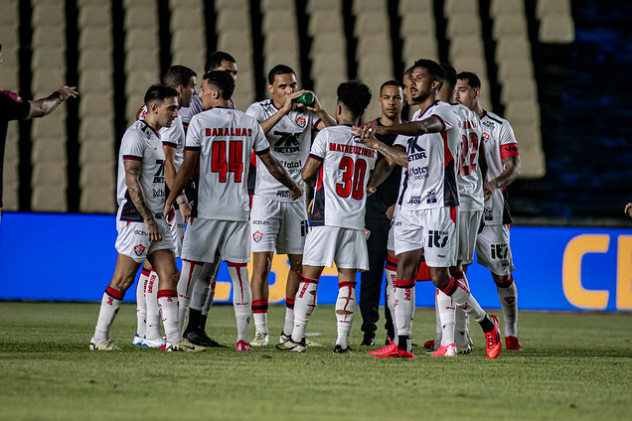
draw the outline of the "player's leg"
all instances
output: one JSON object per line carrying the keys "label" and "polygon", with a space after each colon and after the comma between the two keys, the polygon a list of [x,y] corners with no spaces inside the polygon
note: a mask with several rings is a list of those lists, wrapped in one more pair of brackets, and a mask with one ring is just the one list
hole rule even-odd
{"label": "player's leg", "polygon": [[196,279],[193,282],[193,289],[189,309],[189,320],[184,334],[187,339],[198,345],[209,347],[221,346],[207,335],[206,330],[208,315],[214,299],[217,275],[221,261],[220,255],[216,253],[213,262],[203,262],[202,272],[197,273]]}
{"label": "player's leg", "polygon": [[385,294],[386,310],[385,310],[387,322],[387,345],[389,340],[396,341],[397,337],[396,320],[395,313],[397,270],[398,260],[391,247],[387,251],[387,260],[384,269],[386,281]]}
{"label": "player's leg", "polygon": [[164,345],[164,340],[160,331],[160,311],[158,301],[158,295],[160,279],[157,273],[149,261],[147,260],[151,269],[147,283],[147,287],[145,290],[147,312],[146,321],[146,328],[143,343],[144,347],[158,348]]}
{"label": "player's leg", "polygon": [[277,348],[283,350],[294,350],[298,344],[302,345],[302,350],[304,350],[304,342],[306,327],[317,303],[317,291],[319,279],[325,266],[313,266],[303,264],[303,273],[295,299],[295,304],[294,325],[291,336],[291,340],[287,341],[283,344],[277,345]]}
{"label": "player's leg", "polygon": [[269,336],[267,321],[269,288],[268,287],[268,279],[271,268],[274,251],[266,251],[264,252],[253,252],[253,271],[250,284],[252,293],[252,312],[256,330],[255,337],[251,343],[254,346],[264,346],[268,344]]}
{"label": "player's leg", "polygon": [[146,290],[151,270],[150,263],[146,261],[143,265],[136,289],[137,317],[137,330],[132,343],[135,346],[142,346],[144,337],[145,337],[146,327],[147,308],[146,303]]}
{"label": "player's leg", "polygon": [[196,278],[196,272],[200,270],[203,263],[191,261],[187,259],[182,259],[182,264],[180,276],[177,287],[179,308],[179,330],[183,332],[185,323],[187,318],[190,305],[191,296],[193,291],[194,281]]}
{"label": "player's leg", "polygon": [[419,248],[406,251],[398,255],[397,277],[395,299],[395,315],[398,339],[398,347],[404,357],[408,354],[412,357],[412,347],[411,343],[412,323],[415,307],[415,288],[416,276],[419,264],[423,254],[423,249]]}
{"label": "player's leg", "polygon": [[180,275],[176,266],[174,252],[170,249],[159,249],[151,253],[148,257],[158,275],[159,279],[157,299],[166,336],[167,349],[171,346],[177,346],[181,340],[181,333],[179,329],[178,318],[178,302],[177,285]]}
{"label": "player's leg", "polygon": [[296,293],[298,291],[302,273],[302,266],[303,254],[288,254],[288,259],[290,263],[290,271],[289,269],[286,285],[286,308],[284,324],[279,343],[282,343],[291,337],[294,325],[294,309]]}
{"label": "player's leg", "polygon": [[338,273],[339,291],[335,307],[337,322],[337,335],[336,345],[334,349],[334,353],[344,353],[350,350],[348,343],[348,337],[351,331],[356,305],[356,279],[357,269],[338,268]]}
{"label": "player's leg", "polygon": [[118,253],[114,274],[110,283],[103,295],[94,335],[90,343],[90,350],[116,350],[120,349],[109,338],[109,330],[119,309],[126,290],[133,284],[136,274],[141,264],[130,257]]}
{"label": "player's leg", "polygon": [[518,309],[517,305],[518,297],[517,288],[512,275],[499,275],[492,272],[493,279],[497,286],[499,299],[503,313],[504,321],[504,326],[505,344],[507,350],[523,350],[518,339],[517,329],[518,313]]}
{"label": "player's leg", "polygon": [[[457,306],[455,310],[455,341],[457,348],[458,354],[469,354],[472,350],[472,341],[469,335],[469,316],[462,308]],[[469,282],[466,276],[462,280],[469,290]],[[462,270],[465,275],[467,271],[467,266],[462,264]]]}

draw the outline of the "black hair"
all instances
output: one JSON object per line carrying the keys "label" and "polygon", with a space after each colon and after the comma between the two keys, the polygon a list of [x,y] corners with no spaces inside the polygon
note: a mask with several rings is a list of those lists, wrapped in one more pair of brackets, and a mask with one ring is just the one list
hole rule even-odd
{"label": "black hair", "polygon": [[237,63],[233,56],[225,52],[219,51],[215,51],[208,56],[205,65],[205,73],[215,70],[221,66],[222,61],[228,61],[232,63]]}
{"label": "black hair", "polygon": [[149,104],[156,101],[161,103],[167,98],[174,97],[178,98],[178,94],[177,90],[172,87],[162,84],[153,84],[147,91],[144,97],[144,101],[145,105],[149,108]]}
{"label": "black hair", "polygon": [[399,88],[403,89],[404,87],[404,86],[401,82],[394,80],[388,80],[381,85],[379,93],[382,94],[382,91],[385,86],[396,86]]}
{"label": "black hair", "polygon": [[465,80],[471,88],[477,89],[481,90],[481,83],[480,79],[475,73],[467,71],[463,71],[457,75],[457,79],[460,80]]}
{"label": "black hair", "polygon": [[174,65],[169,68],[163,78],[163,83],[176,89],[179,85],[188,86],[191,77],[196,77],[197,73],[191,69],[185,66],[179,65]]}
{"label": "black hair", "polygon": [[356,119],[362,114],[369,104],[372,96],[369,87],[366,85],[357,81],[348,81],[340,84],[337,89],[338,101],[342,103],[353,115]]}
{"label": "black hair", "polygon": [[235,82],[231,75],[224,71],[211,71],[205,74],[203,79],[208,81],[206,83],[213,85],[219,89],[224,100],[230,100],[234,92],[235,86]]}
{"label": "black hair", "polygon": [[432,79],[439,82],[441,84],[445,79],[445,73],[442,67],[438,63],[433,60],[427,59],[420,59],[415,62],[412,67],[414,69],[418,67],[425,68]]}
{"label": "black hair", "polygon": [[444,83],[448,83],[449,86],[453,88],[456,86],[457,77],[457,73],[453,66],[452,66],[448,63],[442,63],[441,66],[444,71],[445,75],[444,79]]}
{"label": "black hair", "polygon": [[295,74],[294,70],[288,66],[286,65],[281,64],[274,66],[268,73],[268,81],[269,85],[273,85],[275,78],[276,75],[289,74]]}
{"label": "black hair", "polygon": [[404,73],[404,76],[409,76],[409,77],[411,76],[414,69],[414,66],[410,66],[412,67],[407,68]]}

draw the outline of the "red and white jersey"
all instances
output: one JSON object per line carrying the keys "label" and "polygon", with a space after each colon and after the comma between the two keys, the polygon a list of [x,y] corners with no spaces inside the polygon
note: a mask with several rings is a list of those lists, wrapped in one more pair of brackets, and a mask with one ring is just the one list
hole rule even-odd
{"label": "red and white jersey", "polygon": [[429,133],[415,137],[399,136],[393,144],[404,147],[408,154],[408,169],[399,199],[400,210],[419,210],[458,205],[459,201],[456,175],[457,171],[456,160],[461,135],[458,125],[458,120],[452,106],[448,103],[437,101],[426,110],[421,116],[418,110],[413,116],[412,121],[418,121],[434,116],[440,119],[444,126],[443,130],[437,133]]}
{"label": "red and white jersey", "polygon": [[470,211],[482,211],[484,207],[484,199],[482,173],[479,164],[479,145],[483,135],[480,119],[478,115],[462,104],[451,104],[457,117],[461,135],[457,166],[458,168],[457,179],[459,195],[459,210]]}
{"label": "red and white jersey", "polygon": [[258,122],[253,118],[240,111],[226,108],[214,108],[193,116],[189,125],[186,138],[186,150],[196,150],[200,151],[199,166],[199,180],[197,192],[197,217],[208,219],[235,221],[249,221],[248,171],[250,167],[249,162],[251,153],[264,154],[269,152],[269,145]]}
{"label": "red and white jersey", "polygon": [[127,129],[122,139],[119,152],[117,182],[117,200],[118,206],[117,219],[124,221],[143,222],[143,218],[136,208],[130,197],[125,180],[124,160],[132,160],[141,162],[142,170],[140,178],[140,182],[148,207],[154,215],[162,215],[165,199],[165,158],[159,134],[143,120],[138,120]]}
{"label": "red and white jersey", "polygon": [[[303,111],[291,111],[281,118],[277,124],[269,130],[266,135],[272,154],[286,170],[292,179],[304,189],[304,184],[301,178],[301,171],[309,154],[313,131],[320,120],[316,114],[307,110]],[[254,195],[263,196],[271,200],[292,202],[289,190],[272,176],[259,159],[257,159]],[[258,122],[262,122],[278,112],[271,99],[254,103],[245,112],[255,118]]]}
{"label": "red and white jersey", "polygon": [[364,229],[365,221],[366,186],[377,159],[377,152],[355,141],[350,126],[342,125],[324,128],[316,137],[309,156],[323,162],[317,173],[311,221],[312,226],[334,226],[355,229]]}
{"label": "red and white jersey", "polygon": [[[182,166],[185,142],[185,133],[182,122],[182,118],[179,114],[173,121],[172,125],[169,127],[162,127],[159,132],[163,146],[171,147],[175,149],[174,160],[174,165],[177,170]],[[144,119],[147,113],[147,109],[144,105],[139,116],[139,120]]]}
{"label": "red and white jersey", "polygon": [[[488,166],[487,181],[491,180],[499,176],[504,169],[503,159],[514,156],[519,156],[519,152],[517,142],[512,128],[508,121],[489,111],[485,111],[481,121],[485,146],[485,152]],[[492,197],[485,202],[484,211],[484,222],[488,225],[495,225],[511,223],[511,219],[507,196],[506,189],[501,190],[497,190],[493,193]]]}

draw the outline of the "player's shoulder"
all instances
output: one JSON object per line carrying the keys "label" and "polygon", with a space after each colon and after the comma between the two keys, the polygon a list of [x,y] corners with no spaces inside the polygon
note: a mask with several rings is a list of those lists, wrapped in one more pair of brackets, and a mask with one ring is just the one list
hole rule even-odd
{"label": "player's shoulder", "polygon": [[255,102],[248,107],[249,110],[254,110],[263,111],[267,113],[275,113],[279,110],[274,106],[272,99],[266,99],[264,100]]}
{"label": "player's shoulder", "polygon": [[505,119],[494,113],[486,110],[481,120],[484,124],[486,122],[488,126],[490,125],[502,127],[504,125],[505,125],[509,126],[509,122]]}

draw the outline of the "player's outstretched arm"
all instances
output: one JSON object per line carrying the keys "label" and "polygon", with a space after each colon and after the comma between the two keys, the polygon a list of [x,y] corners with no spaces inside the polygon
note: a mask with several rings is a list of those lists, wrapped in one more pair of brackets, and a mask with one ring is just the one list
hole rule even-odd
{"label": "player's outstretched arm", "polygon": [[376,150],[386,157],[390,162],[406,168],[408,167],[408,157],[406,151],[399,146],[391,147],[378,140],[375,136],[374,130],[369,130],[377,126],[370,124],[361,127],[354,126],[351,130],[353,134],[359,138],[359,142],[362,143],[368,147]]}
{"label": "player's outstretched arm", "polygon": [[51,113],[64,101],[69,98],[76,98],[78,94],[77,88],[75,87],[63,86],[47,97],[36,100],[29,101],[31,107],[27,119],[43,117]]}
{"label": "player's outstretched arm", "polygon": [[381,159],[376,165],[369,179],[367,186],[367,191],[368,195],[372,194],[376,192],[378,187],[389,177],[394,168],[395,168],[396,164],[389,159]]}
{"label": "player's outstretched arm", "polygon": [[308,185],[313,186],[315,182],[315,178],[319,168],[322,164],[322,162],[316,159],[309,157],[307,161],[302,170],[301,177]]}
{"label": "player's outstretched arm", "polygon": [[485,200],[489,199],[495,190],[501,189],[511,184],[518,176],[520,174],[521,168],[520,156],[509,156],[503,160],[504,168],[503,172],[497,177],[489,181],[484,184],[484,195]]}
{"label": "player's outstretched arm", "polygon": [[365,133],[376,135],[385,134],[397,134],[409,136],[419,136],[428,133],[436,133],[444,130],[445,126],[442,120],[434,115],[422,120],[406,122],[389,126],[379,126],[374,123],[368,124],[363,127]]}
{"label": "player's outstretched arm", "polygon": [[130,160],[124,160],[125,178],[126,185],[131,199],[136,208],[143,218],[148,236],[149,241],[160,241],[162,238],[162,234],[160,228],[147,204],[140,181],[140,177],[142,173],[142,166],[140,161]]}
{"label": "player's outstretched arm", "polygon": [[165,202],[165,207],[163,212],[166,218],[172,211],[173,204],[177,199],[179,200],[178,204],[181,205],[181,202],[184,198],[185,202],[187,197],[178,199],[178,197],[182,195],[182,191],[187,183],[193,175],[199,158],[200,152],[199,150],[195,150],[185,149],[184,158],[182,165],[176,175],[172,188],[168,197]]}
{"label": "player's outstretched arm", "polygon": [[287,172],[273,156],[268,151],[267,153],[258,155],[258,156],[264,164],[272,176],[290,190],[290,198],[295,200],[303,195],[303,189],[295,182],[294,182]]}

